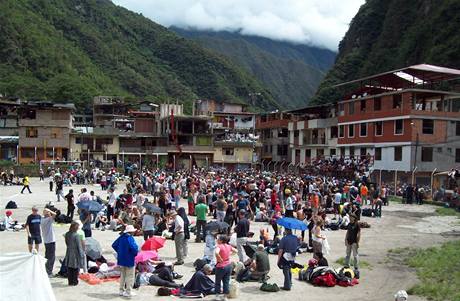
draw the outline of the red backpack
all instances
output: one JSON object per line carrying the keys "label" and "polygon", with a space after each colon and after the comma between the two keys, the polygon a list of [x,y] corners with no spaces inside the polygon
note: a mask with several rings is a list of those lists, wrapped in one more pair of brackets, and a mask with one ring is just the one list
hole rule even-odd
{"label": "red backpack", "polygon": [[319,286],[334,287],[336,284],[336,280],[334,276],[330,273],[326,273],[323,275],[318,276],[313,280],[313,284]]}

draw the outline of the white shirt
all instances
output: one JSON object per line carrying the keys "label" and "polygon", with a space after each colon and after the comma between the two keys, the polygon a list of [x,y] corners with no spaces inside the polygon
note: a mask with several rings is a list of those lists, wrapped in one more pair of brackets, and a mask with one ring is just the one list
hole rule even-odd
{"label": "white shirt", "polygon": [[184,220],[178,215],[176,215],[175,220],[175,226],[174,231],[175,233],[179,233],[184,232]]}
{"label": "white shirt", "polygon": [[43,217],[41,221],[41,229],[43,238],[43,242],[46,244],[55,242],[56,240],[54,231],[53,226],[54,218],[52,217]]}
{"label": "white shirt", "polygon": [[116,199],[115,193],[109,193],[109,196],[108,205],[113,208],[115,207]]}
{"label": "white shirt", "polygon": [[340,204],[341,203],[342,195],[340,192],[337,192],[335,195],[334,199],[334,203],[336,204]]}

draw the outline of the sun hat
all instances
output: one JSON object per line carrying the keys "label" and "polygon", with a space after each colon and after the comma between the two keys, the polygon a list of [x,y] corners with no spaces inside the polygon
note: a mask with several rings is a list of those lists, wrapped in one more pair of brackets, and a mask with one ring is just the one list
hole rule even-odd
{"label": "sun hat", "polygon": [[124,233],[132,233],[136,231],[136,230],[133,225],[127,225],[124,231]]}

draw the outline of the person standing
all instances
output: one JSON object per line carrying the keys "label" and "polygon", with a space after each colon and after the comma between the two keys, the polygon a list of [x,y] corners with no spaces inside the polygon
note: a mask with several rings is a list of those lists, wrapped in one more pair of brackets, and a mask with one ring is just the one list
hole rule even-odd
{"label": "person standing", "polygon": [[56,181],[56,190],[57,202],[60,202],[61,197],[64,198],[63,187],[64,183],[63,182],[62,177],[58,177]]}
{"label": "person standing", "polygon": [[24,176],[23,180],[22,181],[23,187],[21,191],[21,194],[23,194],[24,190],[27,189],[29,193],[32,193],[30,189],[30,185],[29,178],[28,176]]}
{"label": "person standing", "polygon": [[120,268],[121,274],[120,278],[119,295],[125,297],[130,298],[134,295],[131,291],[134,283],[135,265],[135,258],[137,254],[139,249],[132,235],[136,230],[133,225],[128,225],[120,236],[116,239],[112,245],[112,248],[116,251],[117,255],[117,264]]}
{"label": "person standing", "polygon": [[292,286],[292,277],[291,268],[293,263],[294,263],[297,250],[298,246],[298,240],[297,236],[293,235],[291,229],[286,229],[284,237],[280,240],[278,255],[278,262],[277,264],[279,268],[283,270],[284,279],[284,283],[281,289],[285,290],[290,291]]}
{"label": "person standing", "polygon": [[155,224],[155,219],[151,212],[149,211],[148,211],[143,215],[142,222],[142,228],[144,240],[146,240],[154,236]]}
{"label": "person standing", "polygon": [[195,208],[195,213],[197,218],[196,221],[196,235],[195,242],[200,243],[202,239],[206,238],[205,237],[205,234],[206,216],[209,210],[207,205],[205,204],[204,197],[205,196],[201,195],[198,200],[198,204]]}
{"label": "person standing", "polygon": [[90,212],[86,209],[81,209],[80,219],[83,225],[82,229],[85,235],[85,237],[92,237],[91,224],[92,217]]}
{"label": "person standing", "polygon": [[185,247],[185,228],[184,221],[180,215],[178,215],[176,211],[173,211],[172,216],[174,219],[174,237],[176,252],[176,257],[177,259],[174,265],[182,265],[184,264],[185,252],[184,245]]}
{"label": "person standing", "polygon": [[293,215],[294,211],[295,197],[294,198],[291,194],[291,190],[290,189],[286,189],[285,192],[286,197],[285,202],[285,217],[289,217],[292,218],[295,216]]}
{"label": "person standing", "polygon": [[107,219],[109,223],[115,211],[117,201],[115,193],[113,188],[110,188],[108,191],[108,195],[107,214]]}
{"label": "person standing", "polygon": [[67,215],[65,215],[71,219],[73,219],[75,208],[74,198],[73,191],[71,188],[68,193],[65,197],[65,198],[67,202]]}
{"label": "person standing", "polygon": [[232,269],[232,264],[230,260],[230,255],[236,251],[232,246],[228,244],[229,240],[227,236],[223,235],[220,235],[217,240],[217,247],[215,252],[216,256],[215,281],[215,294],[217,295],[221,294],[221,283],[223,288],[223,294],[228,296],[229,292],[229,285]]}
{"label": "person standing", "polygon": [[41,222],[41,227],[45,249],[45,257],[47,260],[45,265],[48,276],[52,277],[53,268],[55,260],[55,252],[56,248],[55,241],[56,243],[55,233],[53,228],[53,224],[56,216],[56,213],[46,208],[45,208],[43,212],[43,218]]}
{"label": "person standing", "polygon": [[237,234],[237,242],[236,240],[239,260],[240,262],[244,262],[245,256],[245,252],[243,248],[247,241],[250,227],[250,224],[248,220],[245,216],[246,215],[246,211],[242,209],[238,212],[239,219],[235,228],[236,236]]}
{"label": "person standing", "polygon": [[359,223],[356,215],[352,213],[350,216],[350,222],[348,225],[347,232],[345,237],[346,255],[345,259],[344,266],[349,267],[350,261],[350,256],[353,251],[354,260],[353,264],[355,271],[359,271],[359,258],[358,251],[360,240],[361,233]]}
{"label": "person standing", "polygon": [[228,206],[223,195],[220,195],[218,198],[217,202],[216,200],[216,217],[218,222],[224,222],[226,214],[226,211]]}
{"label": "person standing", "polygon": [[40,232],[41,217],[39,213],[38,215],[38,209],[35,205],[32,208],[32,214],[30,214],[27,218],[26,224],[25,225],[26,231],[28,235],[28,246],[29,252],[33,252],[32,251],[33,246],[35,246],[35,249],[38,253],[39,249],[39,245],[42,243],[41,230]]}
{"label": "person standing", "polygon": [[84,257],[84,250],[83,250],[79,235],[77,233],[79,226],[77,222],[72,222],[70,226],[69,231],[64,235],[67,248],[65,257],[64,262],[67,268],[68,286],[74,286],[78,285],[78,276],[80,267],[83,265],[82,260]]}

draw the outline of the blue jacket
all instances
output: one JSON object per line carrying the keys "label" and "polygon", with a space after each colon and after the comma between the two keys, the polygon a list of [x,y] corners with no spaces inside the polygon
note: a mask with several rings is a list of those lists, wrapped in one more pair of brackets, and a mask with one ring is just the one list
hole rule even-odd
{"label": "blue jacket", "polygon": [[135,258],[138,252],[138,246],[131,234],[124,233],[116,239],[112,245],[112,247],[117,253],[117,264],[120,266],[129,267],[133,267],[135,264]]}

